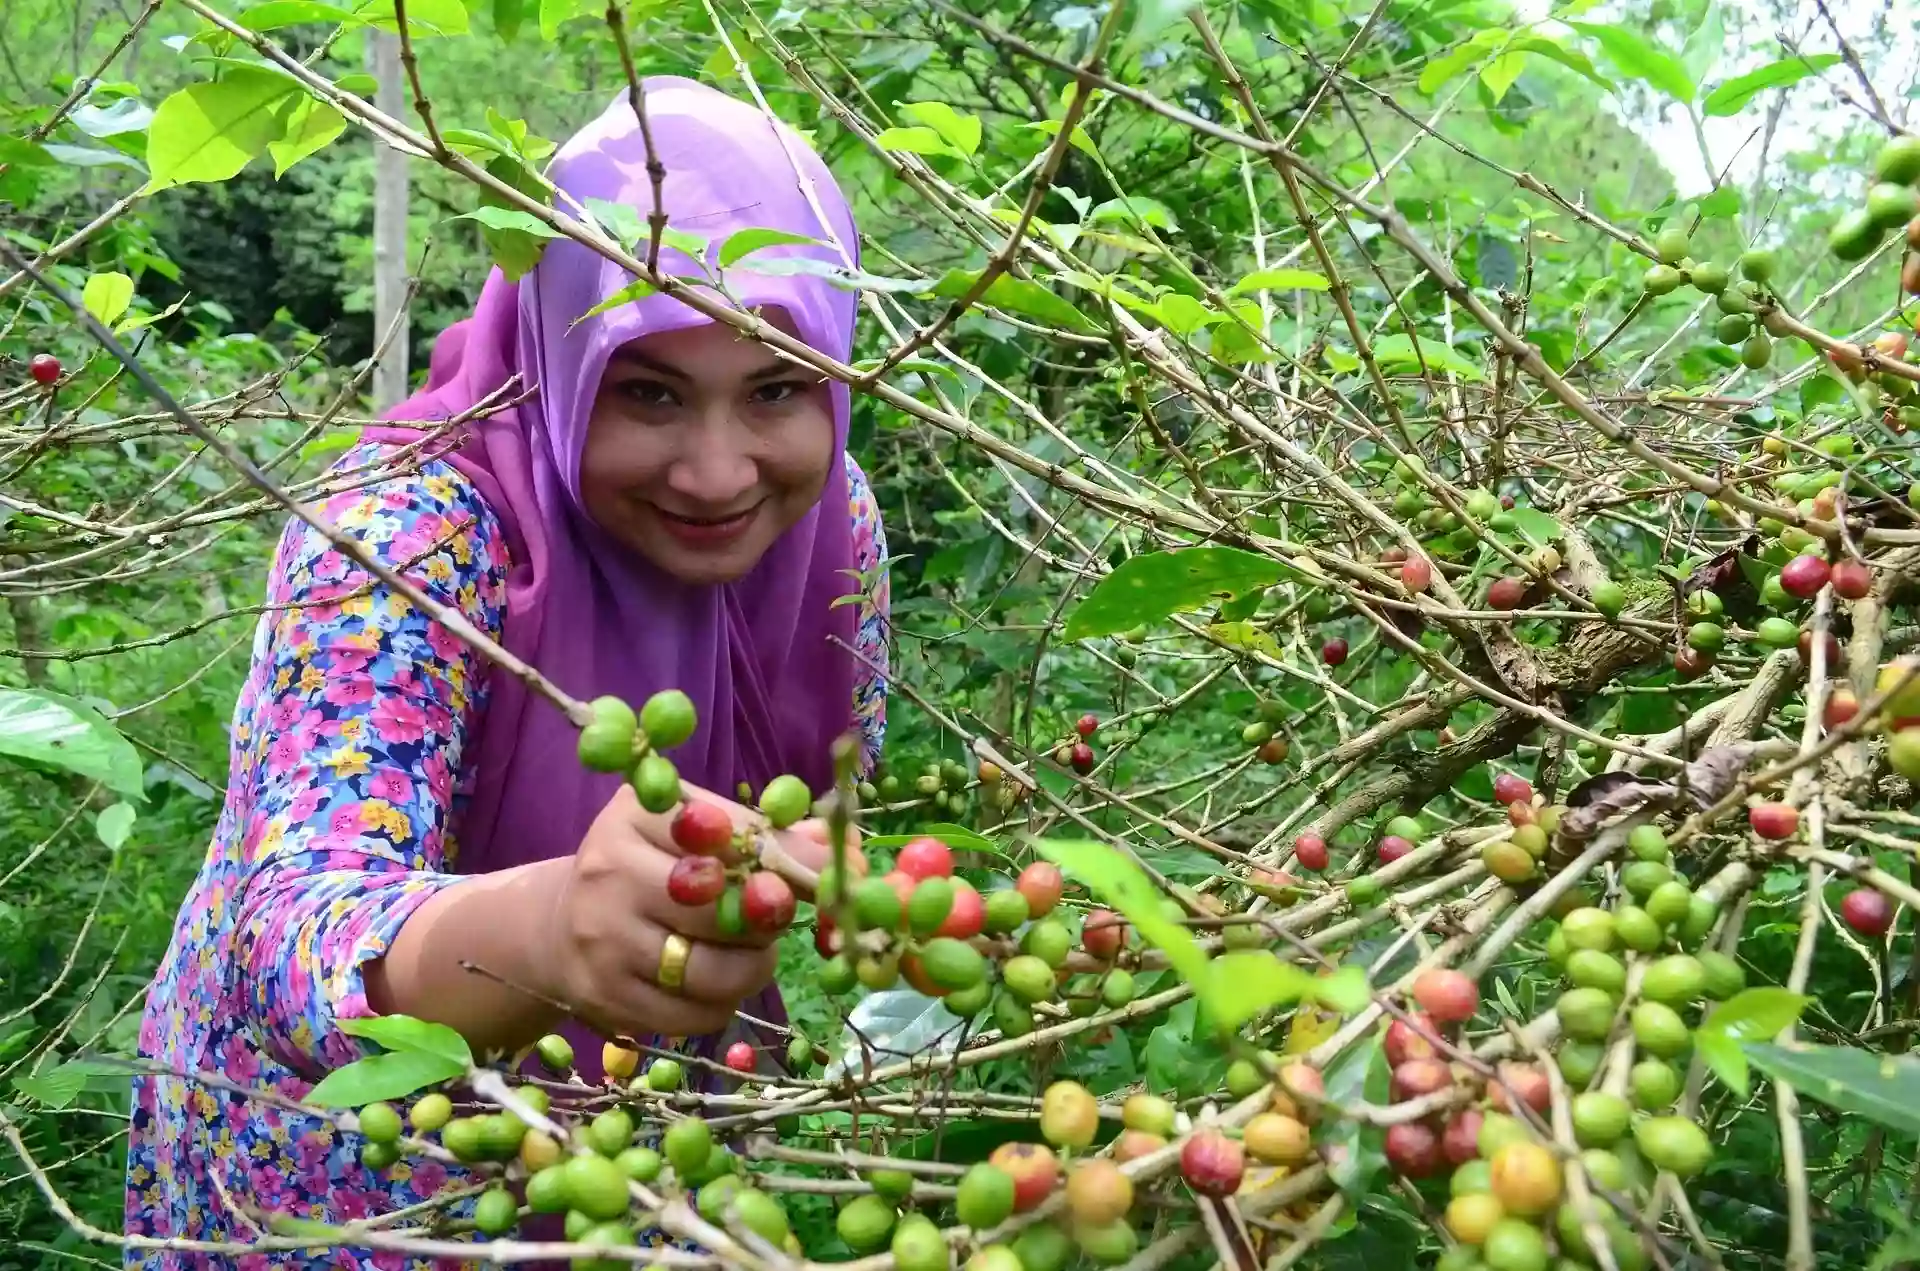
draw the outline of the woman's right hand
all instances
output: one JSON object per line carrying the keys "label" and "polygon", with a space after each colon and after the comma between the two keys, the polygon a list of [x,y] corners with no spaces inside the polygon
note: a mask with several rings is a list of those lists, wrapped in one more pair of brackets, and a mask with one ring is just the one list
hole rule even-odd
{"label": "woman's right hand", "polygon": [[[603,1036],[640,1036],[651,1033],[694,1036],[723,1031],[741,1004],[772,983],[777,960],[777,931],[723,935],[716,922],[716,905],[682,906],[668,897],[667,877],[684,852],[671,840],[671,816],[648,813],[640,807],[631,787],[623,783],[589,828],[553,901],[551,919],[541,940],[542,990]],[[776,834],[781,846],[795,860],[816,870],[826,859],[825,835],[816,821]],[[672,935],[683,936],[690,946],[677,988],[661,984],[662,956]],[[685,784],[682,798],[718,804],[728,812],[738,829],[761,820],[742,805]],[[852,872],[867,872],[855,830],[848,845]]]}

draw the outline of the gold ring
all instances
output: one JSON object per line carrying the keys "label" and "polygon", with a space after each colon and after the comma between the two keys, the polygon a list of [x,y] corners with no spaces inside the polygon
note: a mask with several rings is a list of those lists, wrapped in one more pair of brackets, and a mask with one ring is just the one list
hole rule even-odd
{"label": "gold ring", "polygon": [[677,933],[669,933],[663,944],[659,969],[656,981],[659,986],[670,991],[677,991],[684,985],[685,974],[691,951],[691,943],[683,936]]}

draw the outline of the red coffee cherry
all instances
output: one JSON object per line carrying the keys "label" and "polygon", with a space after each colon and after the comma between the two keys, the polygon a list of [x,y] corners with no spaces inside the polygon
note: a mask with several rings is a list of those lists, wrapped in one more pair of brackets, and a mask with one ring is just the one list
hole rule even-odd
{"label": "red coffee cherry", "polygon": [[669,898],[677,904],[694,907],[712,904],[726,888],[725,870],[720,861],[710,856],[688,856],[676,860],[669,874],[666,886]]}
{"label": "red coffee cherry", "polygon": [[777,874],[762,870],[750,874],[742,889],[742,913],[749,926],[764,932],[775,932],[785,929],[792,921],[796,910],[797,900],[789,884]]}
{"label": "red coffee cherry", "polygon": [[733,836],[733,822],[727,812],[716,803],[690,801],[682,803],[670,824],[670,834],[675,844],[685,851],[705,856],[716,856],[725,852],[731,844]]}

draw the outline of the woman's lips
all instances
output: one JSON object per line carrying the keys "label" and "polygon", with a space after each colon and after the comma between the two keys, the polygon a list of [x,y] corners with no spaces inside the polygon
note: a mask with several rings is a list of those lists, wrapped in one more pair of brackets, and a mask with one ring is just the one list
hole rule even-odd
{"label": "woman's lips", "polygon": [[657,507],[653,509],[659,521],[671,536],[686,546],[700,548],[710,548],[727,545],[741,537],[750,528],[762,505],[756,504],[745,511],[721,518],[698,518],[681,516]]}

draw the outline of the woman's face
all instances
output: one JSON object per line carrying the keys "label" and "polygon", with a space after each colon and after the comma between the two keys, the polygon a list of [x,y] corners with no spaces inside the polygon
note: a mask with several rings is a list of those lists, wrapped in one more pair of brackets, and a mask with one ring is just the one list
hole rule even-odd
{"label": "woman's face", "polygon": [[[778,538],[818,501],[834,455],[834,429],[827,381],[715,321],[697,326],[643,337],[616,349],[601,381],[580,460],[579,487],[587,511],[605,531],[677,579],[715,585],[743,577]],[[784,310],[768,309],[760,316],[791,335],[797,334]]]}

